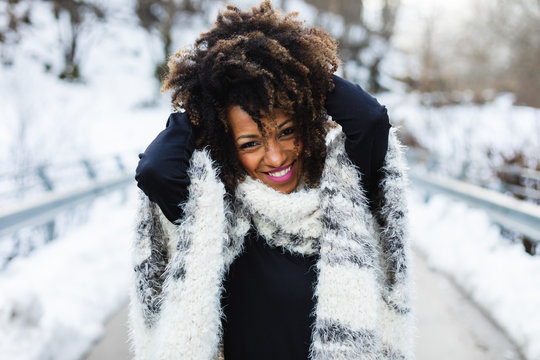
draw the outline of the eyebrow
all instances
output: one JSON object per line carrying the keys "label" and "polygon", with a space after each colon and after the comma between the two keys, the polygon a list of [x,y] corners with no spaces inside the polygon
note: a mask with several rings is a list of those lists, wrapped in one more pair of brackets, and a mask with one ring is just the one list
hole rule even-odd
{"label": "eyebrow", "polygon": [[[236,138],[236,142],[237,141],[244,138],[249,139],[259,138],[259,135],[251,134],[245,134],[247,135],[242,135]],[[293,122],[293,119],[291,118],[287,120],[278,125],[278,129],[280,129],[286,125],[290,122]]]}
{"label": "eyebrow", "polygon": [[283,127],[290,122],[293,122],[293,120],[294,119],[290,118],[289,119],[285,121],[279,125],[278,124],[278,128],[282,128]]}
{"label": "eyebrow", "polygon": [[237,136],[236,141],[237,141],[243,138],[254,139],[252,138],[257,138],[260,136],[256,135],[242,135],[238,137]]}

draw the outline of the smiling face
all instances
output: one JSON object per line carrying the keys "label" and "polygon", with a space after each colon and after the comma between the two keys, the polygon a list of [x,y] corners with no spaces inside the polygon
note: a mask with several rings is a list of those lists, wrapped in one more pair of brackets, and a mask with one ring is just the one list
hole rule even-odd
{"label": "smiling face", "polygon": [[239,159],[247,174],[254,179],[258,179],[275,190],[284,193],[290,193],[296,189],[302,174],[302,164],[300,156],[302,149],[302,143],[297,137],[294,122],[292,118],[278,111],[273,118],[260,118],[265,130],[264,136],[251,116],[239,106],[231,106],[227,113],[230,126]]}

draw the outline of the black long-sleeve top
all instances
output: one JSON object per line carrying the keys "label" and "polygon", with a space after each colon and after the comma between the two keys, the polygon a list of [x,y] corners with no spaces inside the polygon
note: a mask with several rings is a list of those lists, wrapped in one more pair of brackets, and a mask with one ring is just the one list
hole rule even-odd
{"label": "black long-sleeve top", "polygon": [[[313,289],[316,279],[315,266],[316,256],[307,257],[291,255],[278,248],[271,248],[253,230],[246,236],[244,250],[232,264],[225,281],[222,302],[225,319],[223,323],[225,356],[227,360],[277,359],[284,360],[307,360],[311,336],[312,312],[314,308]],[[369,200],[373,198],[380,178],[379,170],[383,163],[388,144],[389,122],[386,109],[360,87],[334,75],[335,90],[327,95],[326,107],[328,114],[341,125],[346,136],[345,146],[347,154],[360,171],[362,184]],[[188,193],[189,179],[187,172],[191,155],[194,149],[192,130],[186,113],[172,113],[164,129],[140,156],[140,160],[136,172],[137,184],[151,200],[157,203],[166,217],[172,222],[178,221],[182,216],[179,204],[186,200]]]}

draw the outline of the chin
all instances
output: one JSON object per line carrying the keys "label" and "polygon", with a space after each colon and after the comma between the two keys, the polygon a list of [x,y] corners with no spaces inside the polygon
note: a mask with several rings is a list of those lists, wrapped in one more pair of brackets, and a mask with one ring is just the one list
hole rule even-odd
{"label": "chin", "polygon": [[271,182],[268,180],[264,178],[259,178],[263,183],[275,190],[282,193],[287,194],[291,193],[295,191],[300,181],[301,176],[298,174],[294,174],[294,176],[288,181],[284,183],[279,183]]}
{"label": "chin", "polygon": [[292,193],[296,188],[298,184],[297,182],[296,184],[289,186],[288,186],[283,189],[275,189],[278,191],[282,193],[287,194]]}

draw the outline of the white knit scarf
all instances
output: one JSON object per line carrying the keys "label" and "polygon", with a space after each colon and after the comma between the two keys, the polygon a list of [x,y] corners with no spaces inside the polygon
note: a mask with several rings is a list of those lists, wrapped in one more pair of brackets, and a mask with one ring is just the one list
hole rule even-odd
{"label": "white knit scarf", "polygon": [[369,210],[360,185],[360,174],[345,154],[343,133],[337,127],[327,135],[327,157],[318,189],[303,189],[287,195],[279,193],[257,181],[249,178],[239,185],[233,203],[224,200],[224,188],[207,153],[199,150],[194,153],[190,169],[190,196],[184,207],[184,218],[176,228],[170,227],[157,206],[144,197],[140,215],[138,238],[134,245],[135,282],[130,311],[131,337],[137,359],[190,359],[212,360],[220,356],[222,310],[220,300],[224,275],[234,258],[242,251],[243,241],[252,220],[261,236],[272,246],[278,246],[294,253],[307,254],[318,253],[315,315],[309,359],[317,360],[388,359],[413,359],[413,331],[411,307],[404,194],[405,179],[400,147],[392,131],[385,161],[379,196],[373,213]]}
{"label": "white knit scarf", "polygon": [[291,194],[283,194],[260,182],[249,177],[237,186],[236,197],[238,209],[237,216],[249,216],[258,232],[270,246],[277,246],[295,253],[299,253],[303,255],[311,255],[317,253],[319,248],[319,239],[322,232],[322,228],[319,189],[307,188],[303,186]]}

